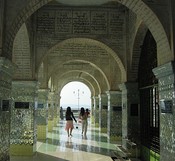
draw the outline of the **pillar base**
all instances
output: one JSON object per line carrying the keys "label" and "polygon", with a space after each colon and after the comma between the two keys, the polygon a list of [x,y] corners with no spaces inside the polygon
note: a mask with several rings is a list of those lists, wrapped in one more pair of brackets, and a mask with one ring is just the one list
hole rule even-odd
{"label": "pillar base", "polygon": [[91,115],[90,118],[91,124],[95,124],[95,120],[94,116]]}
{"label": "pillar base", "polygon": [[95,123],[95,127],[99,128],[99,123]]}
{"label": "pillar base", "polygon": [[31,156],[35,154],[36,150],[36,144],[32,145],[27,144],[29,145],[21,144],[11,144],[10,147],[10,155],[17,156]]}
{"label": "pillar base", "polygon": [[48,131],[47,127],[48,129],[47,125],[37,125],[37,139],[40,140],[45,140],[47,137],[47,132]]}
{"label": "pillar base", "polygon": [[101,130],[102,133],[107,133],[107,128],[102,127]]}
{"label": "pillar base", "polygon": [[54,118],[54,126],[57,126],[58,120],[59,122],[58,118]]}
{"label": "pillar base", "polygon": [[54,120],[48,120],[48,132],[52,132],[53,130]]}
{"label": "pillar base", "polygon": [[121,142],[122,140],[122,136],[110,136],[110,141],[113,142]]}

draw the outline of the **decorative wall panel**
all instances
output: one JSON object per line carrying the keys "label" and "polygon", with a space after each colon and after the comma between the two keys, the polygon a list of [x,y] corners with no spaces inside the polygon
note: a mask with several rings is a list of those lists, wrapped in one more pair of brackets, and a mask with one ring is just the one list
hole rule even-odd
{"label": "decorative wall panel", "polygon": [[[55,45],[63,40],[73,37],[76,35],[82,36],[86,35],[90,38],[94,39],[98,39],[102,41],[108,42],[110,47],[117,50],[119,54],[121,50],[124,51],[124,37],[121,35],[125,34],[125,28],[124,23],[126,18],[123,13],[127,8],[119,6],[121,7],[114,6],[113,8],[109,7],[100,8],[92,7],[88,8],[76,7],[71,7],[63,8],[60,6],[52,7],[54,6],[46,6],[37,11],[36,18],[36,23],[37,45],[41,50],[46,47]],[[105,36],[105,41],[104,39]]]}

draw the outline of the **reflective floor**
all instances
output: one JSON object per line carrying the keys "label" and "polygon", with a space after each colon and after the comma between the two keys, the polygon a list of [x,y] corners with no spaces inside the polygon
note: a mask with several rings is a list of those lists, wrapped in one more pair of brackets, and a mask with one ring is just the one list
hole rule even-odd
{"label": "reflective floor", "polygon": [[[89,123],[87,134],[86,136],[82,136],[81,133],[81,125],[75,123],[75,127],[73,131],[73,136],[72,137],[68,137],[66,132],[64,128],[65,128],[65,121],[60,121],[60,123],[56,126],[58,127],[54,127],[53,132],[48,134],[48,139],[45,141],[38,141],[37,144],[37,152],[35,156],[31,157],[21,157],[11,156],[11,161],[121,161],[118,159],[113,159],[110,157],[114,156],[112,152],[119,151],[121,150],[116,146],[120,146],[120,143],[116,143],[114,144],[108,143],[107,135],[102,133],[100,133],[99,129],[94,127],[94,126]],[[132,159],[132,161],[136,161],[136,159]]]}

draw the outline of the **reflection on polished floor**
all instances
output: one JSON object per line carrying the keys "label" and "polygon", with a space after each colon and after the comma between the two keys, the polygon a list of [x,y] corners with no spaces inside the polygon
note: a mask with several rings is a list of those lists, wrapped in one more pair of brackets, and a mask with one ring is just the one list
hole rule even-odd
{"label": "reflection on polished floor", "polygon": [[31,157],[23,157],[11,156],[11,161],[112,161],[111,156],[112,156],[112,152],[115,151],[120,150],[117,148],[117,144],[114,144],[108,143],[107,135],[102,133],[100,133],[99,128],[95,128],[94,126],[89,124],[88,129],[87,135],[82,137],[81,132],[81,126],[77,124],[77,126],[75,123],[75,127],[78,127],[73,130],[73,135],[72,137],[68,137],[66,132],[64,128],[65,126],[65,121],[60,121],[60,122],[57,127],[54,127],[53,132],[48,134],[48,139],[45,141],[38,141],[37,144],[37,152],[35,156]]}

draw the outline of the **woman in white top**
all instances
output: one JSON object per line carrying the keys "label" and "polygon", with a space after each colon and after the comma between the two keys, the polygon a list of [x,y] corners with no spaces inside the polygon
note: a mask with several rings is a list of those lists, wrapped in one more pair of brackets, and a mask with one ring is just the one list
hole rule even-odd
{"label": "woman in white top", "polygon": [[88,123],[87,119],[88,117],[87,113],[86,113],[84,108],[82,106],[81,108],[79,116],[80,121],[81,119],[82,129],[82,136],[84,134],[85,137],[86,135]]}

